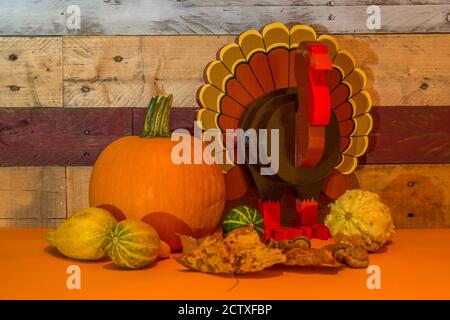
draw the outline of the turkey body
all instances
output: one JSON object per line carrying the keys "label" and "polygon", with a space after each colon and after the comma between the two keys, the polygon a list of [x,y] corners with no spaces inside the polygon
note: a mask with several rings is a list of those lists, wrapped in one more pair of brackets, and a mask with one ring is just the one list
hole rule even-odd
{"label": "turkey body", "polygon": [[[279,129],[279,164],[277,173],[273,175],[261,175],[261,164],[255,164],[249,163],[248,150],[246,150],[246,165],[255,183],[259,198],[263,200],[280,200],[286,188],[291,187],[295,190],[297,197],[302,200],[307,199],[317,200],[321,192],[324,179],[328,176],[339,161],[339,143],[340,137],[338,123],[333,112],[331,112],[330,122],[325,129],[325,148],[319,163],[315,167],[295,168],[295,119],[298,106],[297,91],[294,87],[275,91],[255,100],[247,109],[240,121],[239,127],[245,130],[252,128],[257,130],[262,129]],[[269,145],[267,147],[269,151],[273,149],[268,138]]]}

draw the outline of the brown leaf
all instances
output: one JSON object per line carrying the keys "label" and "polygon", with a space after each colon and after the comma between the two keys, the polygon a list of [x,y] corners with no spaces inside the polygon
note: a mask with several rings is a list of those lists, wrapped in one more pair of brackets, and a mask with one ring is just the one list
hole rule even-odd
{"label": "brown leaf", "polygon": [[320,267],[328,267],[337,268],[341,266],[334,258],[330,251],[319,249],[311,248],[307,249],[299,248],[293,248],[286,253],[286,265],[307,267],[311,267],[315,266]]}
{"label": "brown leaf", "polygon": [[212,273],[238,274],[259,271],[278,263],[283,263],[286,259],[280,250],[268,248],[261,243],[258,233],[252,228],[248,227],[244,227],[233,230],[225,236],[227,237],[221,239],[216,236],[212,236],[200,239],[196,239],[185,236],[181,236],[183,247],[183,255],[175,260],[190,269],[203,272]]}

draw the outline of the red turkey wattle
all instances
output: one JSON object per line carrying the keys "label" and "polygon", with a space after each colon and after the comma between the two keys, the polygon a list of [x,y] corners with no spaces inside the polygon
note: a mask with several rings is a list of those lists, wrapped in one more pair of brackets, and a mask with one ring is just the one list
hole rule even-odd
{"label": "red turkey wattle", "polygon": [[[351,174],[357,166],[358,158],[367,151],[368,137],[372,127],[370,94],[365,90],[366,80],[364,72],[356,66],[355,59],[346,51],[342,49],[334,38],[328,35],[317,36],[311,26],[295,25],[290,28],[280,22],[266,25],[261,31],[251,30],[243,32],[234,43],[230,43],[219,50],[216,59],[205,68],[205,84],[199,89],[197,97],[200,107],[196,120],[201,121],[202,129],[218,129],[224,133],[229,129],[277,129],[279,133],[279,167],[275,175],[262,175],[262,161],[255,163],[246,158],[245,164],[238,164],[225,145],[216,154],[235,161],[223,165],[228,199],[237,199],[248,191],[247,175],[251,177],[256,188],[259,201],[259,208],[264,218],[265,228],[265,238],[288,239],[301,235],[325,239],[330,236],[327,228],[320,223],[321,219],[317,215],[317,202],[325,184],[327,195],[339,196],[347,188],[345,175]],[[288,187],[295,192],[295,215],[283,211],[280,202]],[[287,225],[282,225],[281,221],[287,222],[292,217],[293,221]],[[269,140],[267,150],[274,150]]]}

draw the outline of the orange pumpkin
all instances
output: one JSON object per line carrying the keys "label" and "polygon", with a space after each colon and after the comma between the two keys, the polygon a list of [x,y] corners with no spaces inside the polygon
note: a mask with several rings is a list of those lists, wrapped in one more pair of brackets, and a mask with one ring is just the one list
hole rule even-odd
{"label": "orange pumpkin", "polygon": [[[126,136],[115,141],[105,148],[97,160],[90,179],[89,198],[90,205],[104,208],[111,212],[119,220],[126,218],[141,219],[150,224],[158,231],[161,239],[169,244],[172,250],[178,250],[182,247],[177,233],[190,235],[197,238],[205,236],[215,231],[221,221],[225,202],[225,188],[224,179],[219,165],[202,163],[198,164],[175,164],[171,158],[172,151],[178,141],[171,141],[168,121],[172,99],[172,95],[152,98],[146,120],[144,132],[141,136]],[[204,146],[200,143],[195,144],[193,137],[185,136],[191,140],[192,149]]]}

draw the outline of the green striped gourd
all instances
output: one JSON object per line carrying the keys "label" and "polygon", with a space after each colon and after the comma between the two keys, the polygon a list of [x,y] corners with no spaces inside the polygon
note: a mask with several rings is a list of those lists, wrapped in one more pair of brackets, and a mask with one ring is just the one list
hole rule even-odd
{"label": "green striped gourd", "polygon": [[127,269],[138,269],[149,265],[155,261],[159,255],[160,245],[160,240],[158,234],[150,225],[138,220],[127,219],[120,222],[113,228],[107,238],[106,250],[108,255],[117,266]]}
{"label": "green striped gourd", "polygon": [[247,226],[251,226],[256,230],[260,237],[262,237],[264,233],[264,222],[262,217],[256,209],[251,207],[245,206],[241,206],[231,210],[231,211],[226,214],[223,220],[222,227],[224,232],[227,233],[237,228]]}

